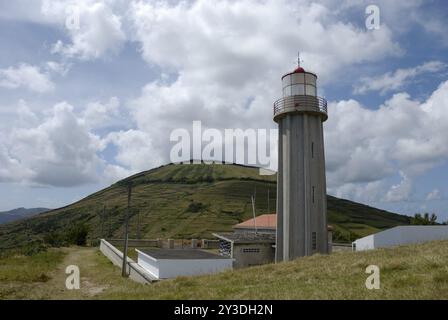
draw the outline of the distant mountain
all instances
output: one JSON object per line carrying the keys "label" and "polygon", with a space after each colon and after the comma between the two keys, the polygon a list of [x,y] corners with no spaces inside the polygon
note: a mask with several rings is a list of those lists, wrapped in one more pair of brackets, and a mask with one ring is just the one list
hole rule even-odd
{"label": "distant mountain", "polygon": [[[66,233],[75,225],[81,223],[89,226],[89,239],[96,239],[103,237],[123,237],[127,197],[126,183],[132,182],[132,207],[129,226],[130,237],[153,238],[211,238],[214,232],[232,231],[232,226],[252,217],[251,197],[256,191],[256,214],[274,213],[276,209],[276,175],[268,176],[260,176],[258,168],[231,164],[170,164],[136,174],[67,206],[49,211],[26,220],[0,225],[0,248],[21,246],[32,240],[42,240],[55,233]],[[410,217],[381,210],[350,201],[327,196],[328,221],[334,228],[334,240],[347,242],[394,226],[410,224]]]}
{"label": "distant mountain", "polygon": [[44,208],[29,208],[29,209],[21,207],[22,208],[18,208],[8,211],[0,212],[0,224],[14,221],[28,217],[30,217],[38,214],[44,212],[51,210],[52,209]]}

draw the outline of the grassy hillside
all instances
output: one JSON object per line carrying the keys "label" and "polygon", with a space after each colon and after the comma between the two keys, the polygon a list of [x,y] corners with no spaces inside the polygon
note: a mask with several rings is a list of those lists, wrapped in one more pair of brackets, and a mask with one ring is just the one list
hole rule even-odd
{"label": "grassy hillside", "polygon": [[[328,256],[316,255],[285,263],[266,265],[224,272],[214,275],[191,277],[181,277],[148,285],[142,285],[121,277],[121,270],[115,266],[95,248],[84,248],[54,249],[53,254],[63,254],[63,259],[58,255],[58,261],[63,260],[58,266],[41,263],[49,258],[41,254],[30,257],[19,257],[0,260],[0,298],[7,299],[170,299],[405,299],[448,299],[448,241],[429,242],[429,243],[363,252],[339,252]],[[81,290],[65,290],[65,266],[73,264],[79,266],[81,275]],[[380,269],[380,290],[368,290],[365,286],[367,275],[364,270],[370,265],[377,265]],[[18,266],[22,266],[21,272],[27,268],[38,277],[21,278],[7,270],[14,270]]]}
{"label": "grassy hillside", "polygon": [[[250,197],[256,190],[256,214],[271,213],[275,211],[276,203],[276,187],[275,176],[259,176],[257,168],[238,165],[171,164],[137,174],[126,179],[133,182],[132,209],[130,224],[131,237],[144,237],[149,238],[164,237],[186,238],[197,237],[210,237],[212,232],[221,231],[230,231],[233,225],[251,217]],[[65,207],[47,212],[26,220],[0,225],[0,248],[8,248],[33,241],[39,241],[47,235],[57,232],[64,232],[77,223],[85,223],[90,227],[89,236],[92,240],[99,237],[119,237],[123,235],[124,215],[126,204],[126,190],[125,183],[121,181],[80,201]],[[329,196],[328,201],[328,211],[329,223],[335,226],[337,240],[348,240],[401,224],[409,224],[409,217],[399,215]],[[107,207],[103,215],[103,206]]]}

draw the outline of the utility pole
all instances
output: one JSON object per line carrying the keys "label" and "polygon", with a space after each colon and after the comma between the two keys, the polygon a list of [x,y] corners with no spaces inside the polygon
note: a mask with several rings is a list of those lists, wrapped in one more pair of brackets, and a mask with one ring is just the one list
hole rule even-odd
{"label": "utility pole", "polygon": [[123,256],[122,273],[122,277],[127,277],[128,275],[126,270],[127,262],[128,241],[128,236],[129,220],[131,201],[132,183],[130,180],[127,186],[127,207],[125,221],[125,230],[124,245]]}
{"label": "utility pole", "polygon": [[137,210],[137,239],[140,239],[140,210]]}
{"label": "utility pole", "polygon": [[267,196],[267,210],[268,208],[267,212],[269,215],[270,211],[270,187],[268,187]]}
{"label": "utility pole", "polygon": [[254,194],[251,198],[252,206],[253,215],[254,225],[255,234],[257,234],[257,228],[256,221],[255,204],[255,197]]}
{"label": "utility pole", "polygon": [[112,226],[112,216],[113,210],[110,210],[108,216],[109,223],[108,226],[108,233],[107,238],[112,237],[112,232],[111,234]]}
{"label": "utility pole", "polygon": [[104,225],[106,217],[106,207],[104,203],[103,206],[103,211],[101,215],[101,238],[104,238]]}

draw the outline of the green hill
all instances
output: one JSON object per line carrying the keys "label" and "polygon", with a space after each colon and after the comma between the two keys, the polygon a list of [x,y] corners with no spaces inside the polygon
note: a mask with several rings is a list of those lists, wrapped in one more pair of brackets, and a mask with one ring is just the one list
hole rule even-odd
{"label": "green hill", "polygon": [[[89,226],[89,238],[94,239],[101,237],[122,237],[124,226],[124,214],[126,206],[126,183],[131,180],[133,184],[132,209],[130,221],[130,237],[155,238],[159,237],[190,238],[211,237],[211,233],[219,231],[230,231],[233,225],[251,217],[252,213],[249,197],[256,191],[256,214],[275,212],[276,202],[276,187],[275,176],[260,176],[257,168],[240,165],[170,164],[164,166],[137,174],[110,186],[68,206],[46,212],[25,220],[0,225],[0,248],[10,248],[34,241],[39,241],[55,233],[64,233],[76,224],[83,223]],[[346,241],[398,225],[409,224],[409,217],[377,209],[357,203],[328,196],[328,213],[329,223],[335,227],[335,237],[337,241]]]}

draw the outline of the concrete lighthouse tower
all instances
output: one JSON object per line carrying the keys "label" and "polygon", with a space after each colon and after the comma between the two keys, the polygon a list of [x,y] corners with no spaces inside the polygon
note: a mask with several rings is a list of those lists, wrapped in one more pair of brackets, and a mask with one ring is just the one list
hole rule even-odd
{"label": "concrete lighthouse tower", "polygon": [[327,105],[326,100],[317,96],[316,75],[303,69],[300,65],[292,72],[282,76],[283,97],[274,103],[274,121],[278,123],[279,133],[278,153],[277,202],[277,226],[276,249],[276,261],[287,261],[299,257],[311,255],[315,253],[328,253],[325,162],[324,151],[323,122],[327,120]]}

